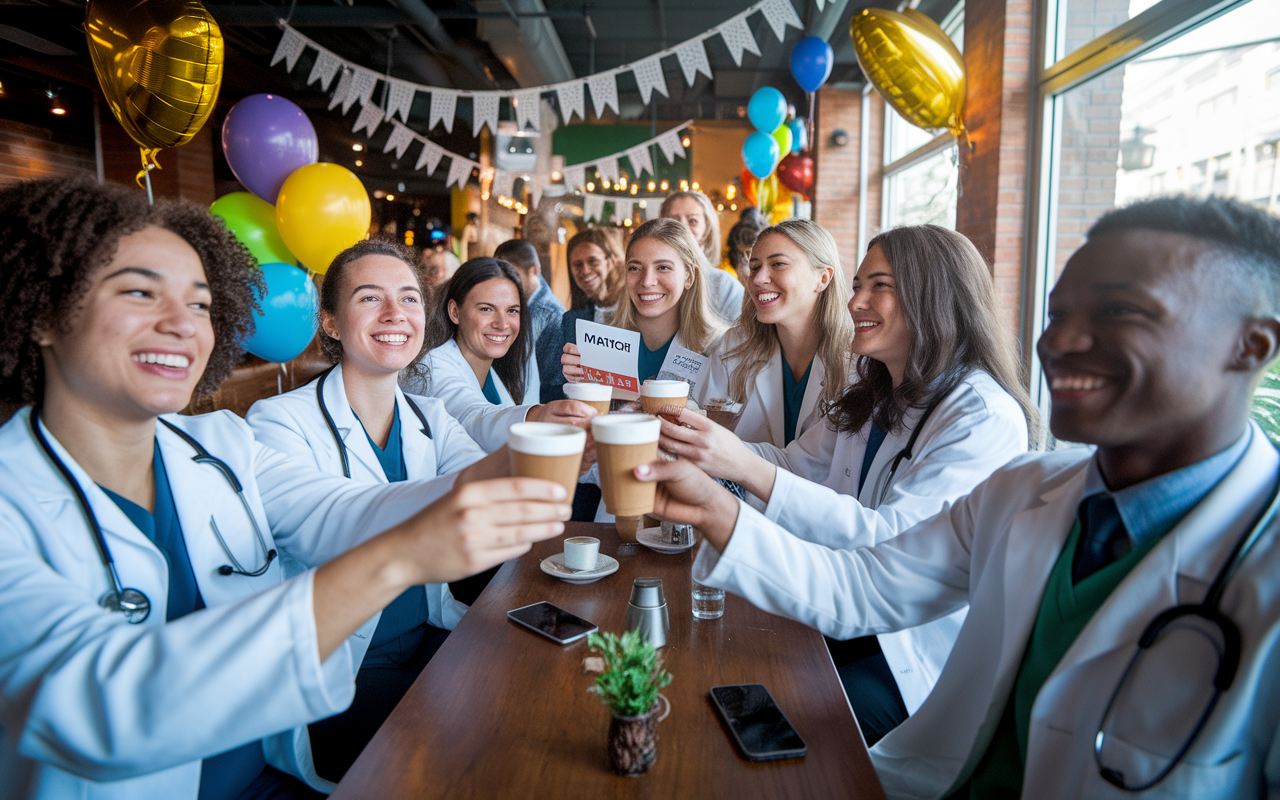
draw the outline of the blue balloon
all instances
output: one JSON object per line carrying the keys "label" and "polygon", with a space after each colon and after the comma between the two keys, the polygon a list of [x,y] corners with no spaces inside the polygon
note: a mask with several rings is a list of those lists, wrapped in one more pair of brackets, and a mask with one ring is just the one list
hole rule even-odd
{"label": "blue balloon", "polygon": [[797,118],[788,121],[786,124],[792,131],[792,144],[791,153],[801,152],[807,148],[807,133],[806,126],[803,120]]}
{"label": "blue balloon", "polygon": [[755,92],[748,102],[748,117],[757,130],[771,135],[786,120],[787,108],[786,99],[780,91],[772,87],[763,87]]}
{"label": "blue balloon", "polygon": [[790,56],[790,68],[797,83],[807,92],[814,92],[824,84],[831,75],[834,59],[832,47],[823,38],[812,36],[801,40],[793,49]]}
{"label": "blue balloon", "polygon": [[777,141],[770,134],[759,131],[750,134],[745,140],[742,150],[742,156],[745,167],[757,178],[763,179],[769,176],[773,171],[781,158],[780,147]]}
{"label": "blue balloon", "polygon": [[242,344],[247,351],[270,362],[282,363],[293,360],[305,350],[316,334],[319,305],[318,290],[306,271],[296,266],[282,263],[268,263],[261,266],[267,289],[265,299],[255,292],[262,310],[255,315],[256,331]]}

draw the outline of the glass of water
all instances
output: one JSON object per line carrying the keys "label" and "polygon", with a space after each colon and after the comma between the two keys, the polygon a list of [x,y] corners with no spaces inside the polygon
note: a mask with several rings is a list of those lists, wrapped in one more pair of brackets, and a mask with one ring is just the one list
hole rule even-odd
{"label": "glass of water", "polygon": [[694,618],[706,620],[717,619],[723,616],[725,608],[725,590],[715,588],[701,584],[694,580],[692,584],[692,609]]}

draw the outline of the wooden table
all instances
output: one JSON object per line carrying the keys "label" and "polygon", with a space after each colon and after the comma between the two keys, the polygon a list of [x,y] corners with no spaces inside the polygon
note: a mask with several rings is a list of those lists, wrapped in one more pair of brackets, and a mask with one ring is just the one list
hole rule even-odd
{"label": "wooden table", "polygon": [[[758,798],[762,797],[879,798],[884,797],[821,635],[806,626],[759,610],[730,594],[720,620],[694,620],[691,611],[691,568],[694,551],[667,556],[636,546],[632,555],[617,555],[620,570],[595,584],[571,585],[541,573],[539,560],[563,549],[561,538],[535,545],[530,554],[504,565],[433,659],[332,795],[335,800],[354,798],[480,798],[551,797]],[[584,639],[563,647],[513,624],[505,616],[509,610],[545,599],[595,622],[602,631],[622,632],[633,578],[661,577],[670,614],[669,644],[660,651],[674,681],[662,692],[671,700],[671,715],[658,725],[658,755],[648,775],[635,779],[611,773],[605,747],[610,715],[597,696],[586,691],[593,681],[582,665],[589,652]],[[740,757],[707,694],[713,685],[763,683],[809,746],[805,758],[755,763]],[[566,535],[592,535],[601,539],[601,552],[615,556],[621,543],[612,525],[568,523]]]}

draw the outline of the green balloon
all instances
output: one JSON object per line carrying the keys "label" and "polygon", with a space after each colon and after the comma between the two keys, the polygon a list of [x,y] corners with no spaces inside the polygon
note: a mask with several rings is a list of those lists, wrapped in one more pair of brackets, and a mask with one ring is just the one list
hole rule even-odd
{"label": "green balloon", "polygon": [[781,158],[791,153],[793,138],[793,132],[785,122],[772,133],[772,137],[779,143]]}
{"label": "green balloon", "polygon": [[278,231],[274,206],[248,192],[235,192],[223,196],[214,202],[210,208],[211,213],[222,218],[235,237],[248,248],[259,264],[284,263],[296,265],[297,259],[288,249]]}

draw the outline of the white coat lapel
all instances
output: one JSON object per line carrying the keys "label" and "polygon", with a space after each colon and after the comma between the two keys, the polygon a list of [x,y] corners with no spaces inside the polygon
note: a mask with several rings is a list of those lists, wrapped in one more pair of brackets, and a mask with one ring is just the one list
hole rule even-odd
{"label": "white coat lapel", "polygon": [[[424,430],[423,422],[413,408],[410,401],[398,387],[396,393],[396,401],[400,419],[400,430],[402,450],[408,479],[413,480],[436,478],[437,463],[434,442]],[[431,431],[429,435],[434,436],[437,432]]]}
{"label": "white coat lapel", "polygon": [[810,367],[810,375],[803,398],[796,428],[796,436],[799,437],[807,422],[814,413],[823,392],[823,384],[825,380],[825,366],[816,353]]}
{"label": "white coat lapel", "polygon": [[758,375],[751,390],[755,395],[767,432],[767,437],[764,441],[771,442],[782,448],[785,444],[785,436],[784,405],[782,400],[783,388],[783,362],[780,348],[776,348],[772,356]]}
{"label": "white coat lapel", "polygon": [[[363,426],[353,412],[346,394],[341,363],[335,367],[326,380],[323,390],[325,403],[346,448],[349,462],[357,462],[351,465],[351,478],[385,482],[385,474],[378,460]],[[360,466],[366,474],[362,475],[356,464]]]}

